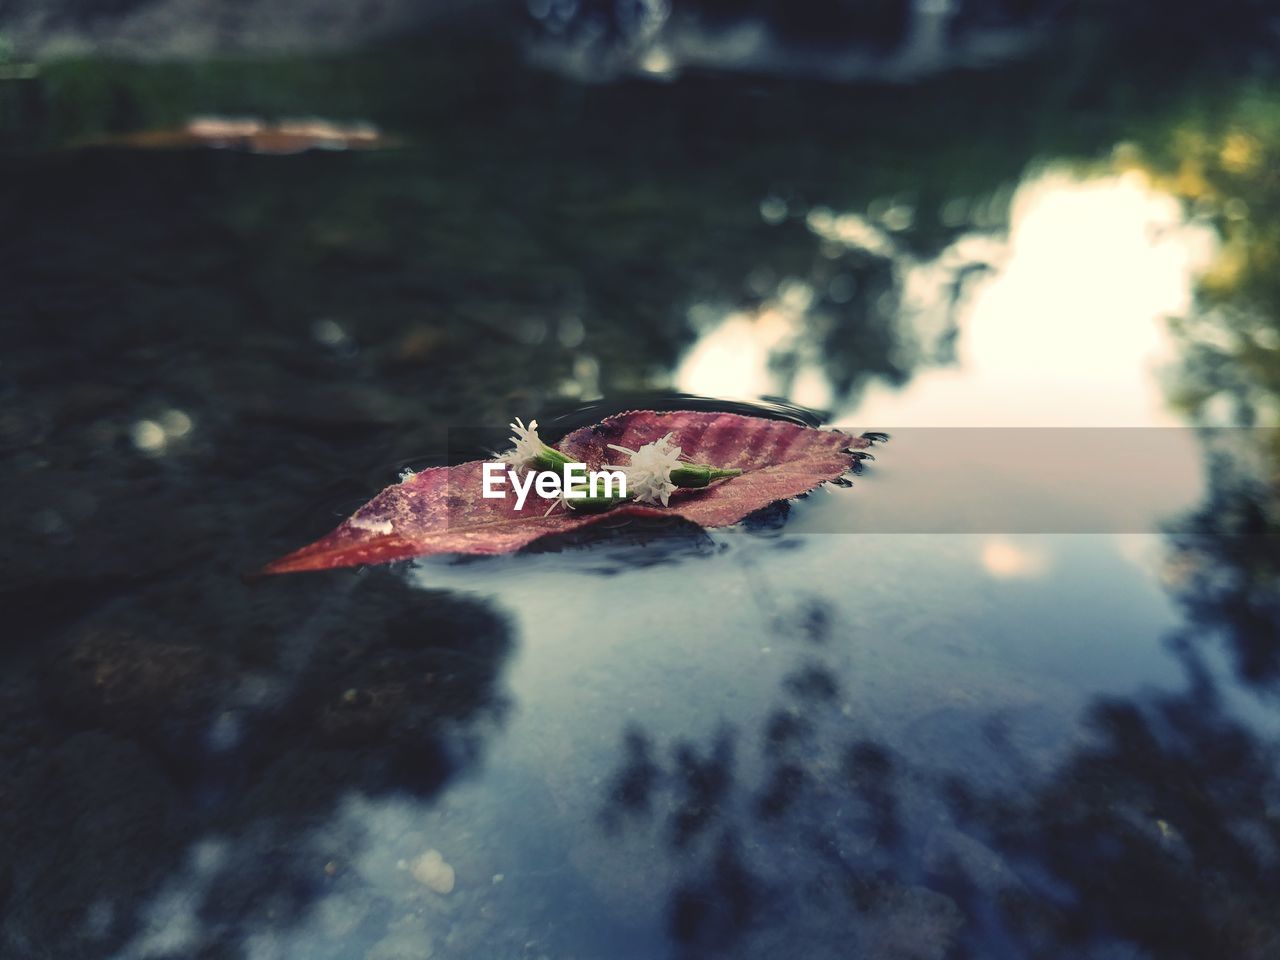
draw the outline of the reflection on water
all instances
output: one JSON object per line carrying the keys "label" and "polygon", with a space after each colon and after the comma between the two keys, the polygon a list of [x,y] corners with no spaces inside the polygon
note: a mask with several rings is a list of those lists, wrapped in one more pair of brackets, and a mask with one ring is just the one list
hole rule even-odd
{"label": "reflection on water", "polygon": [[890,424],[1155,426],[1177,422],[1167,410],[1157,372],[1174,359],[1166,321],[1188,311],[1195,281],[1210,263],[1216,235],[1205,223],[1189,223],[1175,198],[1152,189],[1141,174],[1081,178],[1050,169],[1025,180],[1013,197],[1005,263],[971,300],[961,321],[960,379],[946,371],[924,373],[898,396],[881,389],[870,395],[858,413]]}
{"label": "reflection on water", "polygon": [[222,597],[148,590],[104,608],[6,681],[6,857],[41,868],[17,873],[6,891],[6,949],[20,956],[119,952],[122,957],[193,956],[227,941],[253,942],[260,928],[296,922],[352,869],[363,843],[359,830],[334,822],[354,795],[429,798],[479,758],[486,739],[506,716],[508,703],[499,676],[513,642],[506,621],[476,600],[410,590],[399,578],[378,571],[344,584],[323,602],[304,587],[247,595],[215,577],[202,585]]}
{"label": "reflection on water", "polygon": [[[491,592],[526,625],[525,644],[508,677],[523,714],[492,758],[508,778],[517,770],[556,793],[564,824],[577,824],[560,865],[591,883],[591,913],[614,943],[652,925],[704,953],[764,955],[790,939],[821,955],[838,955],[851,939],[870,951],[911,951],[915,927],[933,955],[944,956],[963,926],[956,903],[929,880],[955,846],[973,855],[974,845],[946,815],[949,777],[1019,797],[1034,773],[1050,770],[1067,748],[1087,690],[1124,692],[1143,682],[1177,683],[1174,666],[1159,667],[1161,636],[1178,622],[1166,598],[1109,538],[1006,538],[1005,551],[1036,557],[1043,574],[1016,583],[989,566],[993,540],[981,537],[792,536],[719,536],[720,549],[679,565],[637,570],[575,589],[584,567],[567,557],[499,563],[491,578],[471,565],[426,564],[420,582]],[[995,852],[986,852],[992,884],[1011,869]],[[1014,756],[991,749],[995,729]]]}
{"label": "reflection on water", "polygon": [[[781,280],[754,311],[732,313],[709,326],[681,361],[674,378],[680,389],[723,395],[778,394],[881,426],[1146,426],[1179,422],[1168,409],[1158,372],[1174,360],[1167,319],[1188,314],[1194,285],[1215,255],[1216,233],[1208,223],[1188,220],[1176,197],[1153,188],[1140,171],[1098,177],[1052,168],[1028,174],[1010,198],[1007,238],[988,229],[964,230],[932,260],[919,261],[895,235],[911,227],[911,207],[881,203],[877,219],[815,207],[804,218],[813,235],[830,246],[811,278]],[[876,383],[853,404],[838,376],[847,366],[830,342],[848,350],[848,324],[864,329],[875,314],[892,316],[895,338],[935,345],[955,337],[956,355],[943,367],[918,371],[904,388]],[[938,213],[950,219],[961,215],[951,203]],[[696,322],[710,309],[701,305],[692,312]],[[878,278],[865,264],[883,265]]]}
{"label": "reflection on water", "polygon": [[911,0],[828,8],[817,14],[776,3],[739,5],[685,3],[674,5],[666,0],[640,0],[615,5],[528,0],[528,11],[539,28],[530,48],[536,62],[587,81],[611,79],[628,74],[671,80],[683,71],[709,68],[808,76],[846,82],[866,79],[904,81],[958,66],[990,64],[1026,52],[1049,22],[1052,11],[1028,3],[1020,9],[987,9],[963,18],[964,5],[952,0]]}
{"label": "reflection on water", "polygon": [[[1161,432],[1183,445],[1147,455],[1153,513],[1183,518],[1174,531],[1067,535],[972,528],[965,534],[868,533],[962,514],[982,489],[1065,517],[1073,490],[1044,480],[1049,455],[1024,466],[947,457],[974,482],[938,484],[939,439],[902,429],[850,489],[824,489],[729,532],[639,523],[506,556],[242,584],[235,573],[323,531],[409,464],[443,457],[449,428],[537,414],[563,430],[671,387],[704,395],[666,404],[774,394],[765,412],[805,422],[815,404],[855,428],[1277,423],[1276,125],[1273,77],[1185,61],[1176,77],[1078,38],[1034,61],[889,88],[694,71],[664,18],[636,51],[670,82],[583,85],[522,66],[507,38],[463,34],[385,60],[171,65],[52,64],[0,94],[1,182],[0,425],[5,666],[0,684],[0,955],[121,958],[748,957],[1272,958],[1280,947],[1275,697],[1280,668],[1275,431]],[[362,118],[404,141],[398,150],[285,156],[156,147],[129,138],[201,115]],[[805,29],[766,9],[767,35],[785,49]],[[910,31],[886,18],[882,46],[911,51]],[[1081,470],[1120,473],[1121,450]],[[63,149],[120,136],[132,147]]]}
{"label": "reflection on water", "polygon": [[144,131],[105,141],[104,144],[141,149],[190,149],[194,148],[233,149],[266,154],[291,154],[314,150],[373,149],[390,145],[370,123],[341,124],[319,119],[295,119],[271,124],[255,118],[215,117],[194,117],[178,129]]}

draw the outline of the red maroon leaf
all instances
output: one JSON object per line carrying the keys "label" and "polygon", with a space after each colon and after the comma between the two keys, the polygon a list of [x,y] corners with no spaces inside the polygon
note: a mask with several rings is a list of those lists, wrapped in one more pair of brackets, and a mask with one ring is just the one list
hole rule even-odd
{"label": "red maroon leaf", "polygon": [[843,474],[852,465],[848,450],[869,446],[868,440],[838,431],[822,431],[786,422],[725,413],[636,411],[620,414],[568,434],[557,447],[568,456],[595,470],[608,463],[626,462],[626,455],[607,449],[607,443],[636,449],[669,433],[691,461],[744,471],[740,476],[717,482],[705,489],[677,489],[666,507],[625,504],[603,514],[574,513],[559,506],[544,516],[554,501],[539,498],[531,491],[523,510],[515,510],[515,497],[482,498],[482,461],[428,469],[384,490],[327,536],[268,565],[263,573],[287,573],[384,562],[439,553],[498,554],[512,552],[548,534],[563,533],[622,516],[678,516],[706,527],[729,525],[770,503],[799,495]]}

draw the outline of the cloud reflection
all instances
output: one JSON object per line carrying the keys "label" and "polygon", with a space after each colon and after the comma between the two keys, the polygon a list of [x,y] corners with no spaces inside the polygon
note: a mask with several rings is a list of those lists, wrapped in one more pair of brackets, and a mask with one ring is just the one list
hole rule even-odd
{"label": "cloud reflection", "polygon": [[858,410],[859,416],[890,425],[1093,426],[1169,425],[1178,421],[1166,408],[1156,372],[1174,356],[1165,320],[1190,309],[1195,280],[1211,261],[1217,238],[1209,226],[1188,221],[1177,199],[1154,189],[1139,172],[1083,180],[1064,168],[1051,168],[1023,182],[1013,197],[1006,262],[977,293],[960,317],[959,367],[922,371],[904,391],[872,386]]}
{"label": "cloud reflection", "polygon": [[992,577],[998,579],[1026,579],[1042,577],[1049,570],[1049,554],[1041,547],[1029,544],[1023,539],[1014,539],[996,536],[984,539],[981,545],[981,565]]}
{"label": "cloud reflection", "polygon": [[[810,276],[778,280],[754,308],[717,311],[713,304],[697,304],[691,314],[703,331],[677,367],[673,380],[682,391],[724,395],[779,395],[807,405],[845,407],[841,418],[890,426],[1156,426],[1178,422],[1165,403],[1159,372],[1175,355],[1166,320],[1190,312],[1195,283],[1213,259],[1219,241],[1211,225],[1187,216],[1179,199],[1153,186],[1141,171],[1087,177],[1061,164],[1029,175],[1007,199],[997,194],[988,202],[944,203],[938,217],[968,224],[936,257],[918,257],[907,241],[917,211],[904,201],[886,200],[861,213],[813,206],[802,219],[823,247]],[[860,378],[841,375],[830,359],[871,328],[880,314],[895,318],[889,355],[905,363],[909,352],[938,365],[920,370],[905,388],[874,381],[859,398]],[[1008,204],[1008,236],[988,229]],[[861,289],[878,275],[886,285]],[[952,365],[950,338],[957,333]]]}

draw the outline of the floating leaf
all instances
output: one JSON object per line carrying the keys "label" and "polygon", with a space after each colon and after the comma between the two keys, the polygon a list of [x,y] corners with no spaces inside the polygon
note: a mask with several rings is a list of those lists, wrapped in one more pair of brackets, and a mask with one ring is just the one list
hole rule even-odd
{"label": "floating leaf", "polygon": [[313,150],[372,150],[396,145],[367,122],[337,123],[319,119],[303,119],[268,122],[252,118],[229,118],[209,116],[193,118],[182,127],[156,130],[146,130],[119,136],[100,142],[103,146],[119,146],[135,149],[180,149],[207,148],[266,154],[295,154]]}
{"label": "floating leaf", "polygon": [[796,496],[843,475],[853,465],[856,450],[870,445],[870,440],[838,431],[817,430],[787,422],[727,413],[680,411],[634,411],[610,417],[598,424],[573,431],[556,446],[570,458],[597,470],[624,457],[606,447],[610,443],[636,450],[670,432],[689,460],[742,470],[742,474],[701,489],[679,489],[672,494],[668,508],[626,503],[605,513],[577,513],[556,504],[531,492],[523,510],[516,510],[514,495],[496,499],[482,498],[482,461],[427,469],[382,492],[326,536],[266,566],[264,573],[287,573],[384,562],[439,553],[496,554],[510,553],[544,536],[575,530],[610,518],[676,516],[706,527],[726,526],[771,503]]}

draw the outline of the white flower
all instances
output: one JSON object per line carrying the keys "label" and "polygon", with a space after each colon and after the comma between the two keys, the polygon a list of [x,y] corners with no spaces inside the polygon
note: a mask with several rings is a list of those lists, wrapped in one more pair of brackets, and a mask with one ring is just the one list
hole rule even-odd
{"label": "white flower", "polygon": [[537,433],[537,420],[531,420],[527,426],[517,417],[509,426],[514,434],[508,439],[516,446],[499,458],[510,466],[520,467],[538,458],[546,446]]}
{"label": "white flower", "polygon": [[[542,516],[547,517],[558,507],[567,512],[571,512],[575,509],[575,505],[578,501],[576,496],[571,496],[570,489],[566,487],[562,489],[558,495],[551,499],[551,503]],[[583,488],[575,488],[575,490],[580,490]]]}
{"label": "white flower", "polygon": [[607,469],[616,469],[624,472],[627,480],[627,492],[638,502],[661,503],[666,507],[670,493],[676,488],[671,481],[671,471],[680,464],[681,450],[671,439],[672,434],[668,433],[658,440],[634,450],[614,444],[607,444],[612,449],[630,455],[632,461],[626,465],[611,466]]}

